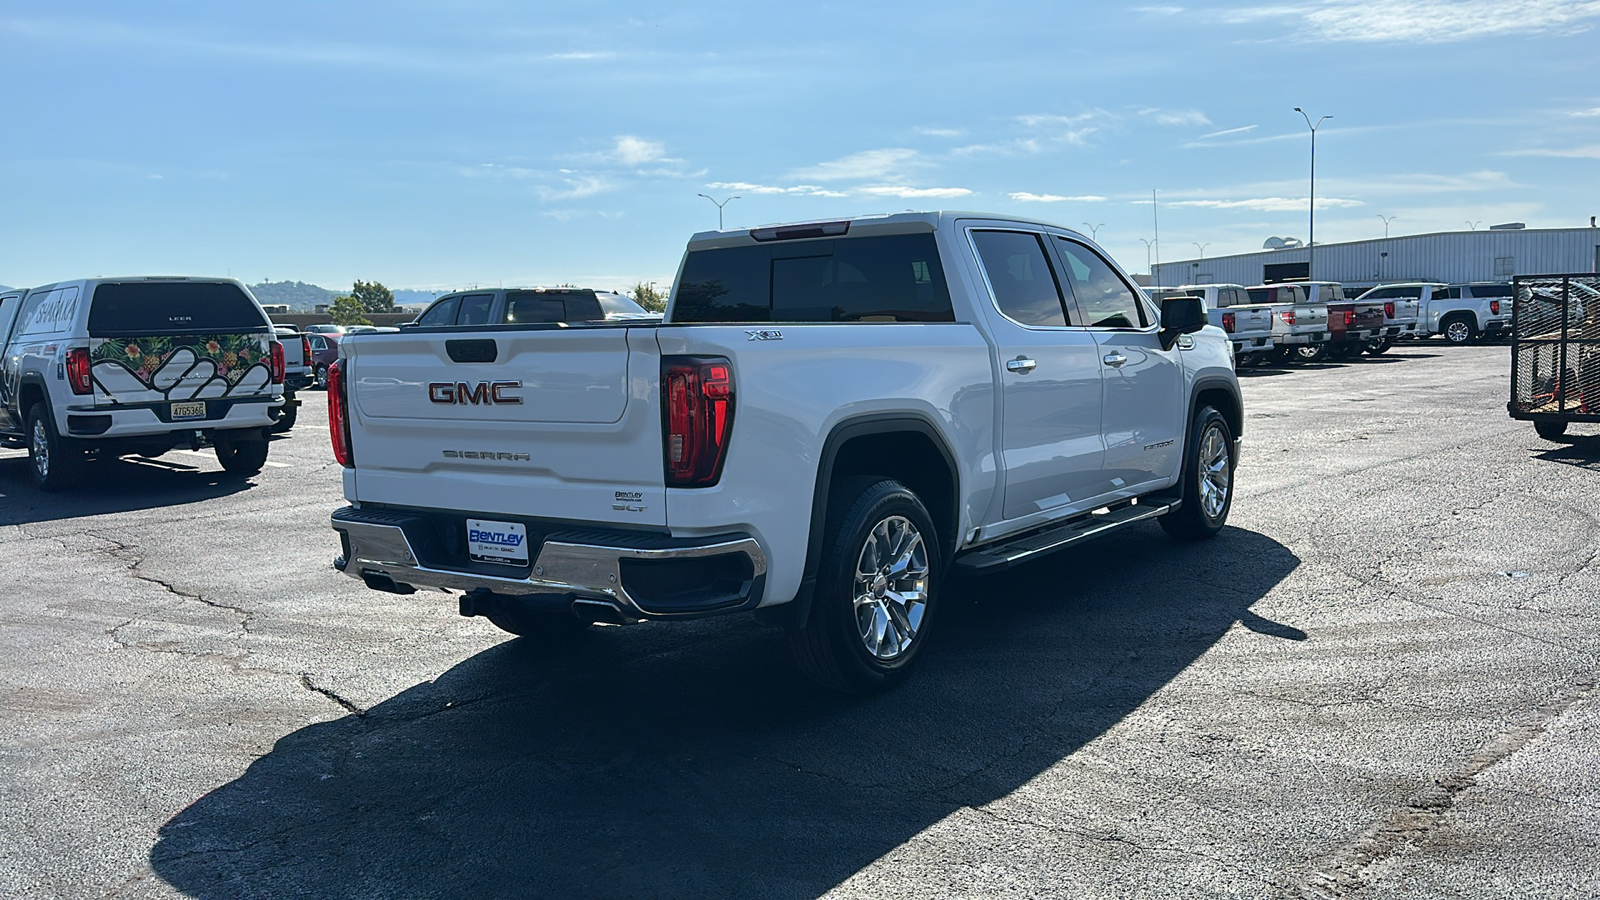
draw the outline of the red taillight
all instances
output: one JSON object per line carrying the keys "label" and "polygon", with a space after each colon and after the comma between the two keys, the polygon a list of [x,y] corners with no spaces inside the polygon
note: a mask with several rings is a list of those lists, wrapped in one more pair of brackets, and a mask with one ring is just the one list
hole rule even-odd
{"label": "red taillight", "polygon": [[343,467],[354,468],[348,416],[344,368],[344,360],[337,360],[328,367],[326,375],[326,392],[328,407],[330,437],[336,461]]}
{"label": "red taillight", "polygon": [[282,344],[277,341],[272,341],[270,346],[271,356],[271,362],[270,383],[275,384],[282,384],[285,379],[285,357]]}
{"label": "red taillight", "polygon": [[1296,313],[1292,310],[1287,310],[1279,313],[1281,321],[1286,325],[1291,326],[1296,325]]}
{"label": "red taillight", "polygon": [[1223,327],[1226,332],[1232,333],[1235,329],[1236,320],[1235,313],[1231,312],[1224,312],[1222,316],[1222,321]]}
{"label": "red taillight", "polygon": [[1491,300],[1489,305],[1491,314],[1496,315],[1500,314],[1500,302],[1497,300]]}
{"label": "red taillight", "polygon": [[1387,318],[1391,319],[1395,318],[1395,304],[1391,301],[1389,301],[1384,303],[1385,314]]}
{"label": "red taillight", "polygon": [[1353,325],[1356,319],[1356,312],[1352,309],[1347,309],[1343,311],[1343,320],[1344,324],[1347,328]]}
{"label": "red taillight", "polygon": [[666,484],[670,487],[696,487],[711,486],[717,483],[726,454],[735,404],[733,377],[730,364],[725,358],[664,357],[662,363],[662,391],[664,411],[664,459]]}
{"label": "red taillight", "polygon": [[74,394],[83,395],[91,393],[92,389],[91,362],[88,348],[75,348],[67,351],[66,360],[66,371],[71,390]]}
{"label": "red taillight", "polygon": [[301,334],[300,339],[302,346],[302,364],[309,367],[312,362],[312,351],[309,336],[305,334]]}

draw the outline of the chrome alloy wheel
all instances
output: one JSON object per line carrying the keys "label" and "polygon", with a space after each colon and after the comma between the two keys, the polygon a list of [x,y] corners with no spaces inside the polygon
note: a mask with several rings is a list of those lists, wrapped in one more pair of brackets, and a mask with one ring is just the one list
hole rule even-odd
{"label": "chrome alloy wheel", "polygon": [[50,474],[50,452],[49,437],[44,419],[39,417],[34,423],[31,436],[31,455],[38,478],[42,481],[47,480]]}
{"label": "chrome alloy wheel", "polygon": [[881,661],[895,660],[910,649],[921,625],[927,607],[929,567],[927,547],[917,527],[904,516],[890,516],[879,522],[869,533],[858,559],[854,584],[854,608],[860,637],[868,652]]}
{"label": "chrome alloy wheel", "polygon": [[1445,332],[1446,337],[1452,342],[1457,343],[1466,343],[1471,337],[1471,328],[1466,322],[1459,320],[1454,320],[1446,327]]}
{"label": "chrome alloy wheel", "polygon": [[1213,423],[1205,431],[1201,439],[1198,457],[1199,494],[1204,512],[1208,518],[1215,519],[1220,516],[1227,503],[1231,486],[1231,462],[1226,437],[1220,427]]}

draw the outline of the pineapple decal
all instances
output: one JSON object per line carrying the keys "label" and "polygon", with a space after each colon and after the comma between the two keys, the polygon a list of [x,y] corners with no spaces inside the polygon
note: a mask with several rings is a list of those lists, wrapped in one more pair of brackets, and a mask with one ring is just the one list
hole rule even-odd
{"label": "pineapple decal", "polygon": [[[194,390],[193,375],[210,376],[209,382],[219,379],[225,384],[224,396],[240,383],[252,369],[270,370],[270,358],[266,351],[267,337],[259,334],[232,334],[228,335],[160,336],[105,340],[94,347],[91,354],[94,366],[109,364],[127,370],[144,388],[166,395],[180,384],[185,376],[189,377],[188,390]],[[262,383],[258,377],[252,383]]]}

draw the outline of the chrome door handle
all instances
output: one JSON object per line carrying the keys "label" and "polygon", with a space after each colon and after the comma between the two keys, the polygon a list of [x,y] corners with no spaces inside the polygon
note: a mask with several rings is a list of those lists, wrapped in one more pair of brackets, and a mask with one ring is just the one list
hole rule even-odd
{"label": "chrome door handle", "polygon": [[1127,358],[1123,355],[1119,353],[1114,352],[1103,356],[1103,362],[1107,365],[1115,368],[1119,368],[1127,362]]}
{"label": "chrome door handle", "polygon": [[1006,367],[1008,371],[1026,374],[1036,368],[1037,364],[1035,360],[1021,356],[1006,362]]}

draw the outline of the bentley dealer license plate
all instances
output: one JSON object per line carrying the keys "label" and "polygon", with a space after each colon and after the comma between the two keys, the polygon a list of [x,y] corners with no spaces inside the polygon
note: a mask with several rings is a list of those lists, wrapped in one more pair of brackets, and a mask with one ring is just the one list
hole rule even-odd
{"label": "bentley dealer license plate", "polygon": [[526,566],[529,562],[526,527],[521,523],[468,519],[466,525],[470,559],[477,561]]}

